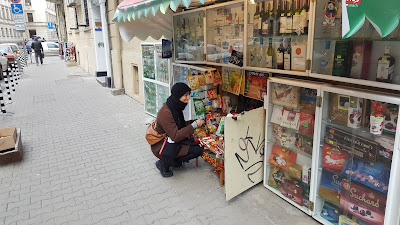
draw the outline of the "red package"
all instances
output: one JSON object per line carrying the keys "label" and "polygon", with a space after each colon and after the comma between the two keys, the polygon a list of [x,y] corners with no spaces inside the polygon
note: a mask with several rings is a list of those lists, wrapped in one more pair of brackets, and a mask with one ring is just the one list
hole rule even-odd
{"label": "red package", "polygon": [[333,147],[324,144],[323,147],[323,167],[330,169],[342,171],[348,156],[348,154],[349,153],[338,150]]}
{"label": "red package", "polygon": [[219,71],[218,70],[216,71],[215,72],[213,71],[211,72],[214,72],[214,80],[214,85],[221,84],[222,84],[222,78]]}
{"label": "red package", "polygon": [[289,166],[293,165],[295,162],[297,157],[297,153],[293,152],[289,150],[276,145],[273,145],[272,151],[269,160],[269,162],[285,170],[289,171]]}
{"label": "red package", "polygon": [[298,186],[292,182],[286,179],[283,179],[284,182],[282,184],[280,189],[282,194],[287,197],[291,200],[300,205],[300,206],[303,205],[303,192],[302,188]]}
{"label": "red package", "polygon": [[313,136],[314,132],[314,124],[315,118],[314,114],[309,113],[302,111],[300,111],[300,116],[299,132],[306,135]]}
{"label": "red package", "polygon": [[207,95],[209,100],[213,100],[217,98],[217,93],[215,89],[214,88],[210,88],[212,89],[207,90]]}

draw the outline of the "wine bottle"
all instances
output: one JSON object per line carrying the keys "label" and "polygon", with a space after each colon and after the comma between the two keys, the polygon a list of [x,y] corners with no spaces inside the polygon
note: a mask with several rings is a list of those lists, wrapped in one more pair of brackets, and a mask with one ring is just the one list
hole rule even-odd
{"label": "wine bottle", "polygon": [[383,82],[392,83],[394,74],[394,67],[395,61],[394,57],[390,55],[391,51],[391,46],[385,46],[384,55],[378,59],[377,74],[376,81]]}
{"label": "wine bottle", "polygon": [[301,23],[301,18],[300,13],[301,15],[301,10],[302,10],[300,6],[300,0],[297,0],[297,4],[296,8],[294,12],[293,19],[293,33],[296,33],[300,35],[302,33],[301,30],[301,26],[300,21]]}
{"label": "wine bottle", "polygon": [[274,10],[273,1],[270,5],[269,3],[270,12],[269,10],[268,19],[269,26],[268,29],[269,29],[268,34],[270,36],[274,35],[274,29],[275,29],[274,25],[275,23]]}
{"label": "wine bottle", "polygon": [[[261,35],[264,36],[268,36],[269,34],[269,22],[268,20],[270,11],[269,4],[268,5],[267,3],[268,7],[265,7],[265,2],[263,2],[262,5],[263,10],[262,11],[262,17],[261,15],[262,21],[262,30]],[[265,8],[267,8],[267,11],[265,11]]]}
{"label": "wine bottle", "polygon": [[249,64],[251,67],[255,67],[257,66],[256,51],[256,38],[253,38],[252,44],[249,49],[249,53],[248,56],[249,56],[248,60]]}
{"label": "wine bottle", "polygon": [[278,48],[276,52],[276,61],[277,65],[276,68],[278,69],[282,69],[283,71],[284,67],[284,56],[285,48],[283,46],[283,38],[281,38],[280,42],[280,46]]}
{"label": "wine bottle", "polygon": [[288,6],[287,5],[288,10],[286,14],[286,33],[289,34],[293,32],[293,23],[294,7],[294,0],[292,0],[292,3],[290,9],[289,8],[289,4],[290,3],[286,2]]}
{"label": "wine bottle", "polygon": [[303,28],[304,32],[304,34],[308,34],[309,14],[309,9],[308,0],[304,0],[304,4],[300,15],[300,27]]}
{"label": "wine bottle", "polygon": [[263,68],[265,68],[265,65],[266,61],[264,57],[265,53],[265,48],[263,39],[261,36],[260,40],[260,44],[257,49],[257,66]]}
{"label": "wine bottle", "polygon": [[288,45],[284,52],[284,69],[287,70],[291,70],[291,38],[288,38]]}
{"label": "wine bottle", "polygon": [[253,37],[255,37],[259,36],[261,28],[261,17],[260,8],[260,4],[257,4],[256,9],[256,11],[254,15],[253,28]]}
{"label": "wine bottle", "polygon": [[273,68],[273,53],[272,42],[272,38],[270,38],[269,41],[269,45],[268,49],[266,53],[266,68]]}
{"label": "wine bottle", "polygon": [[[279,34],[286,34],[286,7],[287,5],[285,0],[285,2],[282,6],[282,4],[279,5],[281,5],[280,9],[281,8],[279,16],[279,20],[280,24]],[[282,0],[281,0],[281,4],[282,2]]]}

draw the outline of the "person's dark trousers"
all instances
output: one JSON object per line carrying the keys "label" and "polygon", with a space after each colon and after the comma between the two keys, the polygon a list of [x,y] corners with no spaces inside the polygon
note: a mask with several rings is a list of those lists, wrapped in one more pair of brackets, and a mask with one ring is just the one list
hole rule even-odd
{"label": "person's dark trousers", "polygon": [[203,148],[197,145],[195,146],[190,146],[188,152],[188,154],[184,156],[179,157],[175,160],[179,163],[185,162],[198,157],[202,155],[203,149]]}
{"label": "person's dark trousers", "polygon": [[43,64],[43,57],[41,52],[35,52],[35,58],[36,64],[39,64],[38,56],[40,59],[40,63]]}

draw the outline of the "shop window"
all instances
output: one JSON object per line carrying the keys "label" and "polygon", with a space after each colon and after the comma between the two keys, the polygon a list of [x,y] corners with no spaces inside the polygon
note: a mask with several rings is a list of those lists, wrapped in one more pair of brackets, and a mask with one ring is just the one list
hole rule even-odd
{"label": "shop window", "polygon": [[27,6],[31,6],[31,0],[25,0],[25,5]]}
{"label": "shop window", "polygon": [[133,82],[133,90],[134,94],[139,94],[139,81],[138,66],[134,64],[132,64],[132,68]]}
{"label": "shop window", "polygon": [[33,13],[27,13],[28,21],[29,22],[34,22],[33,15]]}

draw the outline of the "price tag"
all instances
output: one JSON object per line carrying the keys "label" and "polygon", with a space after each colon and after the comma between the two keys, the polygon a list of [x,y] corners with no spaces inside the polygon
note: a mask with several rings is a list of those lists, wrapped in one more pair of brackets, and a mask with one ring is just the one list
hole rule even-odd
{"label": "price tag", "polygon": [[360,56],[362,55],[358,52],[356,52],[355,54],[356,56]]}
{"label": "price tag", "polygon": [[341,55],[337,55],[337,58],[340,59],[342,58]]}
{"label": "price tag", "polygon": [[332,145],[335,143],[331,140],[329,140],[329,144],[333,144]]}

